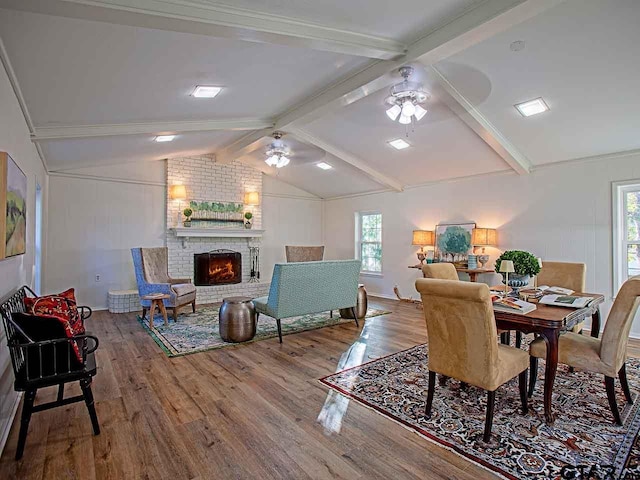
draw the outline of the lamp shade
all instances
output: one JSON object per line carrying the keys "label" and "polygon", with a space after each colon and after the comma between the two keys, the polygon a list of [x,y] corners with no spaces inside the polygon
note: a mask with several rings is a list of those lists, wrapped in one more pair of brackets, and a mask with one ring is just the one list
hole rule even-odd
{"label": "lamp shade", "polygon": [[413,238],[412,245],[425,246],[435,246],[435,236],[433,231],[417,230],[413,230]]}
{"label": "lamp shade", "polygon": [[472,231],[472,235],[471,244],[475,246],[497,246],[497,233],[496,229],[488,228],[474,228]]}
{"label": "lamp shade", "polygon": [[169,194],[171,199],[178,200],[183,200],[187,198],[186,189],[187,188],[183,185],[174,185],[170,187],[170,189]]}
{"label": "lamp shade", "polygon": [[246,192],[244,198],[244,203],[247,205],[259,205],[259,196],[258,192],[252,191],[254,192]]}
{"label": "lamp shade", "polygon": [[502,260],[500,264],[499,271],[499,272],[504,273],[515,273],[513,261],[509,260]]}

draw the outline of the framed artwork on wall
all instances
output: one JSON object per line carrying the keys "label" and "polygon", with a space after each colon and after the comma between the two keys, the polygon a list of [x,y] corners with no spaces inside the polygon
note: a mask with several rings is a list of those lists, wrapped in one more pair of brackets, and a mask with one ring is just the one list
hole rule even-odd
{"label": "framed artwork on wall", "polygon": [[7,152],[0,152],[0,259],[24,254],[26,250],[26,210],[27,188],[27,177]]}
{"label": "framed artwork on wall", "polygon": [[476,223],[463,223],[459,224],[440,224],[436,226],[435,260],[441,262],[447,262],[462,266],[466,266],[467,260],[472,247],[471,242],[472,231],[476,227]]}

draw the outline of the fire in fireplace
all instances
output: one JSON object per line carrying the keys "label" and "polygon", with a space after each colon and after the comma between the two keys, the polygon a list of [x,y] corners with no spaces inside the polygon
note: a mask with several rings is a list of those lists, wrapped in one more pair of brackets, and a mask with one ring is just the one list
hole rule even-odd
{"label": "fire in fireplace", "polygon": [[230,250],[221,249],[211,251],[206,253],[194,254],[194,277],[196,286],[202,286],[232,284],[240,283],[242,270],[241,253]]}

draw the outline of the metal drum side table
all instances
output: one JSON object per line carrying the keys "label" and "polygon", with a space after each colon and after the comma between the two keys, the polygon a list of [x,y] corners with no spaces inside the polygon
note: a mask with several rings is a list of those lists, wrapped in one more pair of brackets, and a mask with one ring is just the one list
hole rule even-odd
{"label": "metal drum side table", "polygon": [[251,298],[247,297],[229,297],[224,299],[219,311],[219,333],[222,339],[227,342],[242,342],[250,340],[256,335],[256,325],[257,321],[255,308]]}
{"label": "metal drum side table", "polygon": [[[359,319],[365,317],[367,312],[368,307],[368,303],[367,294],[364,284],[359,284],[357,296],[357,302],[355,308],[356,314]],[[351,309],[346,308],[344,309],[340,309],[340,317],[347,319],[353,319],[353,315]]]}

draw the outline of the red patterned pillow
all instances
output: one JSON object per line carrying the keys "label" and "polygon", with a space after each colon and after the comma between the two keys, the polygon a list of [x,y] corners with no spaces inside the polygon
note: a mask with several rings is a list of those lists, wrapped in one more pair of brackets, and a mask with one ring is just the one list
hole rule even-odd
{"label": "red patterned pillow", "polygon": [[28,314],[54,316],[67,321],[73,335],[80,335],[85,333],[84,325],[77,308],[74,289],[71,288],[57,295],[51,295],[33,298],[26,297],[24,301],[26,310]]}

